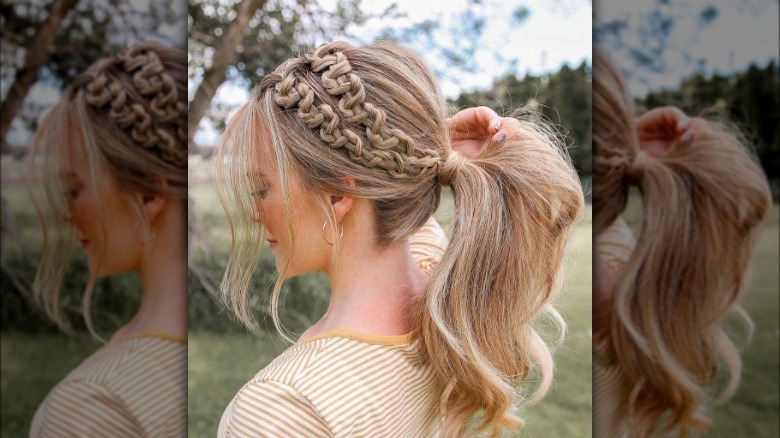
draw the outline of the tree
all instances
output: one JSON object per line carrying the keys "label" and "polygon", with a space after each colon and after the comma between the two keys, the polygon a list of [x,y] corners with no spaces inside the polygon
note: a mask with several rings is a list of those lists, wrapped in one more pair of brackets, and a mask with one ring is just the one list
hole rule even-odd
{"label": "tree", "polygon": [[190,51],[189,76],[191,83],[197,85],[197,89],[191,99],[188,128],[191,149],[194,145],[193,137],[204,117],[214,120],[217,126],[224,127],[224,117],[219,117],[212,101],[219,87],[226,81],[249,89],[280,63],[295,53],[331,40],[350,37],[348,28],[361,25],[367,20],[394,13],[395,8],[391,7],[378,14],[366,14],[360,10],[360,0],[339,0],[333,10],[326,10],[315,0],[257,0],[229,3],[218,0],[192,1],[188,7],[189,47]]}
{"label": "tree", "polygon": [[496,81],[490,89],[462,94],[452,102],[453,110],[479,105],[484,105],[492,108],[500,114],[510,115],[516,109],[525,107],[541,115],[558,127],[560,134],[564,136],[569,153],[580,175],[588,178],[591,174],[592,139],[591,84],[591,65],[584,60],[575,70],[565,64],[557,71],[544,76],[527,75],[520,80],[512,73]]}
{"label": "tree", "polygon": [[[101,0],[43,0],[39,1],[4,3],[0,6],[3,21],[2,32],[2,60],[0,64],[0,77],[3,83],[2,126],[3,152],[8,151],[7,134],[14,118],[20,118],[27,129],[34,130],[38,116],[45,108],[27,98],[30,90],[36,82],[60,89],[65,88],[75,76],[99,58],[124,50],[136,42],[152,39],[175,45],[183,45],[186,40],[182,13],[177,13],[175,3],[153,2],[143,6],[132,2],[108,2]],[[178,29],[175,25],[177,20],[182,22]]]}
{"label": "tree", "polygon": [[267,0],[247,0],[240,4],[236,17],[227,27],[223,37],[215,48],[210,67],[205,70],[202,80],[190,104],[188,115],[188,145],[194,145],[193,137],[206,110],[215,94],[218,87],[225,80],[228,66],[232,64],[236,57],[236,49],[250,20]]}
{"label": "tree", "polygon": [[[2,104],[2,109],[0,113],[0,137],[3,141],[3,149],[5,149],[5,139],[13,119],[21,106],[30,88],[37,81],[39,68],[48,61],[50,52],[49,48],[65,16],[76,4],[79,0],[59,0],[52,3],[48,16],[40,25],[34,37],[30,39],[25,48],[25,56],[23,65],[17,72],[6,97]],[[4,17],[6,12],[5,8],[11,9],[11,6],[4,6]]]}

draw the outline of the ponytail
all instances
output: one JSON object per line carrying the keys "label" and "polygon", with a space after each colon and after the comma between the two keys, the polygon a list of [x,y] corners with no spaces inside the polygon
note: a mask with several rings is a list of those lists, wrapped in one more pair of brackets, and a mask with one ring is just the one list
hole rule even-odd
{"label": "ponytail", "polygon": [[766,216],[770,202],[768,184],[759,165],[736,130],[725,125],[696,118],[691,120],[690,129],[697,134],[692,144],[675,146],[662,158],[653,158],[640,151],[632,123],[633,109],[621,78],[604,56],[597,53],[594,66],[594,138],[594,233],[599,233],[615,219],[625,207],[629,183],[637,185],[642,195],[642,222],[636,245],[622,273],[616,282],[600,332],[606,343],[605,355],[598,359],[607,366],[618,367],[623,383],[629,436],[653,435],[662,415],[671,410],[663,429],[687,435],[694,430],[705,431],[712,423],[703,413],[703,405],[711,398],[709,388],[719,369],[719,357],[725,364],[731,378],[721,397],[725,399],[734,393],[739,382],[741,362],[737,348],[718,323],[730,311],[746,316],[737,302],[747,289],[747,268],[758,227]]}
{"label": "ponytail", "polygon": [[542,397],[551,384],[553,366],[550,351],[532,324],[539,312],[547,312],[563,326],[563,321],[550,304],[560,287],[559,274],[568,234],[583,208],[583,194],[578,178],[568,158],[551,135],[545,132],[538,123],[517,123],[519,131],[500,145],[490,145],[474,159],[465,159],[452,152],[445,162],[444,181],[450,184],[454,197],[455,209],[451,240],[440,264],[432,271],[418,319],[420,333],[431,363],[443,384],[449,386],[444,395],[443,436],[463,436],[474,414],[480,411],[484,414],[475,432],[488,430],[495,436],[505,428],[518,429],[523,422],[511,412],[516,402],[516,389],[531,373],[533,359],[539,367],[542,379],[535,396]]}

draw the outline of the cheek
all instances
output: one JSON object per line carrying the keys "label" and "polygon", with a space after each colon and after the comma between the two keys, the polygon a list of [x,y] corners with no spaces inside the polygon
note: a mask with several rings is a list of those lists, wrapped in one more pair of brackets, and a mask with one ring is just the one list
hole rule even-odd
{"label": "cheek", "polygon": [[266,229],[266,233],[270,234],[275,240],[281,241],[285,241],[286,228],[283,206],[276,202],[272,201],[264,201],[262,205],[258,210],[258,216],[261,220],[263,227]]}
{"label": "cheek", "polygon": [[71,217],[71,222],[83,233],[93,235],[97,235],[98,225],[98,216],[97,211],[93,203],[88,200],[77,200],[69,203],[69,209]]}
{"label": "cheek", "polygon": [[301,272],[306,272],[323,270],[327,268],[333,246],[327,243],[323,236],[326,236],[333,243],[334,233],[331,227],[326,227],[323,233],[323,225],[324,221],[323,214],[318,207],[305,212],[307,214],[299,218],[296,229],[295,260],[292,260],[298,267]]}

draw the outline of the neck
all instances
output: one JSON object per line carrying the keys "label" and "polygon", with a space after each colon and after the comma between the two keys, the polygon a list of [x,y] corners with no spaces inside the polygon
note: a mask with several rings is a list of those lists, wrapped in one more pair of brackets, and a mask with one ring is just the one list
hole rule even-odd
{"label": "neck", "polygon": [[145,253],[140,265],[136,270],[142,280],[143,292],[140,308],[132,320],[114,335],[114,339],[127,336],[141,331],[152,330],[160,331],[184,338],[187,336],[187,247],[186,226],[181,214],[169,211],[167,216],[159,218],[155,225],[157,232],[155,237],[148,243],[149,247]]}
{"label": "neck", "polygon": [[326,313],[317,323],[304,333],[301,339],[307,338],[328,330],[343,329],[374,335],[395,335],[406,334],[411,330],[410,309],[415,299],[424,289],[426,278],[413,259],[408,244],[405,240],[380,249],[373,248],[357,239],[351,241],[345,236],[340,252],[331,268],[325,270],[332,284],[331,299]]}

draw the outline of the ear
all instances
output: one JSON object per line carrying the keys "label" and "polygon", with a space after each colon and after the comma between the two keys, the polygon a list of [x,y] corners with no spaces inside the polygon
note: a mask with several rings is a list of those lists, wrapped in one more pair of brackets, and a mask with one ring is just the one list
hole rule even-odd
{"label": "ear", "polygon": [[[341,222],[344,216],[353,208],[354,198],[349,195],[329,195],[329,201],[338,222]],[[354,178],[347,177],[343,180],[348,183],[351,187],[355,187],[356,185]]]}
{"label": "ear", "polygon": [[[153,194],[146,193],[141,195],[142,206],[147,216],[149,223],[153,223],[158,216],[167,205],[168,199],[162,196]],[[155,177],[154,179],[156,184],[161,187],[167,188],[169,184],[167,180],[161,177]]]}

